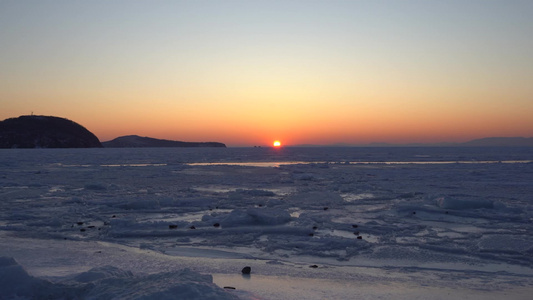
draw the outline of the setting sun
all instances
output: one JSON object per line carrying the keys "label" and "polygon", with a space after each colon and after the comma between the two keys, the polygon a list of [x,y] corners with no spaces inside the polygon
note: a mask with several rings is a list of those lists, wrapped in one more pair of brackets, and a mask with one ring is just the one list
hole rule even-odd
{"label": "setting sun", "polygon": [[280,141],[274,141],[273,144],[274,147],[280,147],[281,145]]}

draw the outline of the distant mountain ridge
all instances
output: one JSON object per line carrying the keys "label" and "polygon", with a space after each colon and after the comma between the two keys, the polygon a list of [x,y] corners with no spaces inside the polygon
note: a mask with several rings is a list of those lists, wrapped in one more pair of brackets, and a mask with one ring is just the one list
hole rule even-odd
{"label": "distant mountain ridge", "polygon": [[477,139],[460,144],[464,146],[481,147],[479,146],[501,146],[524,147],[533,147],[533,137],[528,138],[520,137],[489,137],[487,138]]}
{"label": "distant mountain ridge", "polygon": [[50,116],[30,115],[26,115],[15,118],[10,118],[0,122],[0,148],[90,148],[97,147],[101,149],[102,145],[94,134],[76,122],[63,118]]}
{"label": "distant mountain ridge", "polygon": [[188,142],[168,140],[162,139],[158,139],[147,137],[143,137],[136,135],[129,135],[127,136],[122,136],[114,139],[110,141],[103,142],[102,145],[106,148],[128,148],[151,147],[224,147],[225,149],[226,145],[218,142]]}
{"label": "distant mountain ridge", "polygon": [[489,137],[485,138],[477,139],[461,143],[444,142],[438,143],[410,143],[406,144],[380,143],[358,144],[359,145],[349,144],[318,145],[305,144],[307,145],[295,145],[292,147],[533,147],[533,137],[526,138],[524,137]]}

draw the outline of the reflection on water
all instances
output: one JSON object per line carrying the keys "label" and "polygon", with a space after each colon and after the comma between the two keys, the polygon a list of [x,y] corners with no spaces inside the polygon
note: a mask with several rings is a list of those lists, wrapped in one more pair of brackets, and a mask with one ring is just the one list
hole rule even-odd
{"label": "reflection on water", "polygon": [[189,163],[186,165],[195,166],[213,166],[217,165],[232,166],[242,166],[263,167],[279,167],[282,165],[287,165],[306,164],[310,164],[327,163],[325,162],[313,162],[293,161],[290,161],[286,162],[223,162],[201,163]]}
{"label": "reflection on water", "polygon": [[139,163],[135,164],[109,164],[99,165],[102,167],[138,167],[161,166],[165,166],[168,164],[164,163],[157,163],[153,164],[149,163]]}
{"label": "reflection on water", "polygon": [[532,160],[514,160],[492,161],[477,161],[474,160],[470,161],[360,161],[338,162],[314,161],[309,162],[301,161],[256,162],[220,162],[198,163],[188,163],[185,165],[194,166],[239,166],[262,167],[279,167],[284,165],[313,164],[344,164],[346,165],[351,164],[358,165],[356,164],[371,165],[375,164],[378,165],[400,165],[413,164],[420,165],[443,164],[495,164],[499,163],[504,164],[523,164],[532,163]]}

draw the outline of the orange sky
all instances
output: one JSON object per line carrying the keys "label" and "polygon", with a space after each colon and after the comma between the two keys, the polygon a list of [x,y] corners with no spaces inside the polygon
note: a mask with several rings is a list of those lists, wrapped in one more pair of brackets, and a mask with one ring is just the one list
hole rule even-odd
{"label": "orange sky", "polygon": [[104,141],[130,134],[185,141],[219,141],[231,146],[271,145],[276,138],[285,145],[346,143],[357,144],[376,142],[404,143],[415,142],[457,142],[490,136],[533,136],[533,114],[533,19],[524,11],[533,11],[533,1],[516,1],[512,3],[475,1],[422,2],[354,1],[305,2],[301,1],[206,1],[199,3],[192,1],[139,1],[134,5],[127,1],[54,2],[14,1],[0,3],[0,40],[4,41],[0,54],[0,119],[33,113],[66,117],[83,125]]}

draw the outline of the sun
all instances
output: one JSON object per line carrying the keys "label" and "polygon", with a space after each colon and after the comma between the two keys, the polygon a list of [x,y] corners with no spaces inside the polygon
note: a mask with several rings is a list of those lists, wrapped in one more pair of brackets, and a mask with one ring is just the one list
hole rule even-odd
{"label": "sun", "polygon": [[273,142],[273,146],[276,147],[281,147],[281,142],[277,140]]}

